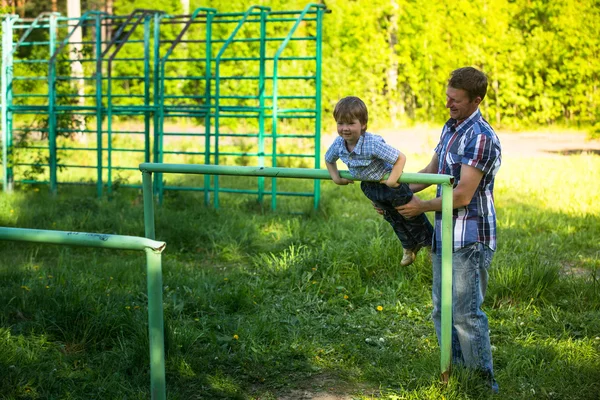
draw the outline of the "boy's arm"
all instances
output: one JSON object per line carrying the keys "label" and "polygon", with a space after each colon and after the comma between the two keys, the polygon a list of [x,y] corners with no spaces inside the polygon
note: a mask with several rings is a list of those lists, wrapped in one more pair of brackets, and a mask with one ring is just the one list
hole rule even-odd
{"label": "boy's arm", "polygon": [[381,181],[389,187],[394,188],[400,186],[399,180],[403,172],[404,167],[406,163],[406,156],[401,152],[399,152],[399,156],[394,164],[389,176],[386,181]]}
{"label": "boy's arm", "polygon": [[326,161],[325,163],[327,167],[330,176],[334,183],[338,185],[343,185],[352,184],[355,183],[351,180],[344,178],[341,177],[338,169],[336,163],[330,163]]}

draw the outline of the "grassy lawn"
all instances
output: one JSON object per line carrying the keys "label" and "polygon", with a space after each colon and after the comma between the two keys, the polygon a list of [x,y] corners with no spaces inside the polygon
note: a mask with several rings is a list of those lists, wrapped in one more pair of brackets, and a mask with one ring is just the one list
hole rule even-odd
{"label": "grassy lawn", "polygon": [[[439,384],[439,350],[431,319],[431,265],[424,253],[408,268],[399,268],[402,250],[390,227],[373,211],[357,185],[339,188],[329,181],[322,183],[322,208],[313,213],[310,199],[283,199],[276,214],[260,207],[252,197],[222,195],[222,208],[218,212],[204,206],[201,193],[167,192],[164,206],[156,210],[156,238],[168,242],[163,257],[166,340],[167,395],[171,399],[292,399],[296,391],[325,392],[337,398],[370,399],[486,399],[489,393],[461,370],[456,372],[447,386]],[[489,317],[497,378],[503,399],[598,399],[600,391],[600,157],[589,155],[536,158],[505,158],[496,186],[500,246],[495,257],[485,307]],[[149,399],[149,374],[145,266],[142,253],[6,242],[0,244],[0,399]],[[144,231],[140,191],[120,188],[111,200],[94,198],[95,188],[61,187],[56,198],[46,194],[46,188],[25,187],[10,195],[0,192],[0,225],[142,236]],[[279,180],[278,188],[312,188],[311,181]],[[423,166],[427,160],[409,155],[409,172]],[[305,211],[301,216],[288,211]],[[423,195],[433,196],[432,188]]]}

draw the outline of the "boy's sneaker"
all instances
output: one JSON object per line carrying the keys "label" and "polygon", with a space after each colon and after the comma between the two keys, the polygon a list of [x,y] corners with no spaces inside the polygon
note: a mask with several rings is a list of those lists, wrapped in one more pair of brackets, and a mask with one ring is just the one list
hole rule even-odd
{"label": "boy's sneaker", "polygon": [[415,261],[416,257],[416,252],[410,249],[403,249],[403,257],[400,264],[403,267],[407,266],[411,264]]}
{"label": "boy's sneaker", "polygon": [[403,267],[407,266],[411,264],[415,261],[417,253],[424,247],[429,247],[427,246],[419,245],[413,249],[403,249],[403,257],[400,264]]}

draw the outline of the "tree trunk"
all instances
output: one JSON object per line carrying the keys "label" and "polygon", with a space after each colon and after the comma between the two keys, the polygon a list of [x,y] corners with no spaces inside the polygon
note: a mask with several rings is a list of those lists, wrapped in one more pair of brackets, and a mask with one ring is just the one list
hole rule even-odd
{"label": "tree trunk", "polygon": [[57,12],[58,10],[57,4],[57,0],[52,0],[51,3],[51,11],[53,12]]}
{"label": "tree trunk", "polygon": [[397,44],[397,30],[399,6],[396,0],[391,0],[390,4],[392,9],[389,25],[388,39],[389,55],[389,62],[387,70],[387,83],[388,91],[387,96],[391,122],[393,127],[398,126],[398,103],[399,99],[398,90],[398,61],[394,46]]}

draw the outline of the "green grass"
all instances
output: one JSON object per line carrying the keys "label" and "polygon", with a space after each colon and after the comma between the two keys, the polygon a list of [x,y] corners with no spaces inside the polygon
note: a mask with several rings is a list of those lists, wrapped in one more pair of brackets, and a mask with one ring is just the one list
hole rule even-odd
{"label": "green grass", "polygon": [[[324,181],[321,209],[313,213],[309,199],[283,199],[276,214],[258,205],[252,197],[223,195],[220,211],[204,207],[201,193],[167,192],[164,206],[156,210],[156,237],[168,243],[163,257],[167,388],[169,399],[275,399],[308,391],[351,396],[357,399],[486,399],[489,393],[466,371],[456,371],[448,385],[439,384],[439,352],[431,318],[431,272],[429,259],[422,253],[411,267],[400,269],[401,248],[390,227],[374,212],[356,185],[341,188]],[[497,181],[496,194],[499,228],[499,248],[494,260],[485,308],[490,319],[495,368],[503,399],[598,399],[600,388],[600,210],[600,157],[583,155],[534,159],[506,159]],[[148,340],[144,257],[141,253],[8,242],[0,243],[0,399],[149,399]],[[143,214],[140,191],[119,189],[110,200],[94,198],[95,188],[61,187],[59,195],[51,198],[43,188],[22,187],[14,195],[0,194],[0,225],[143,236]],[[312,181],[278,180],[281,189],[296,187],[310,190]],[[414,170],[427,160],[410,157],[409,170]],[[249,179],[234,183],[251,186],[254,181]],[[305,211],[301,216],[288,211]]]}

